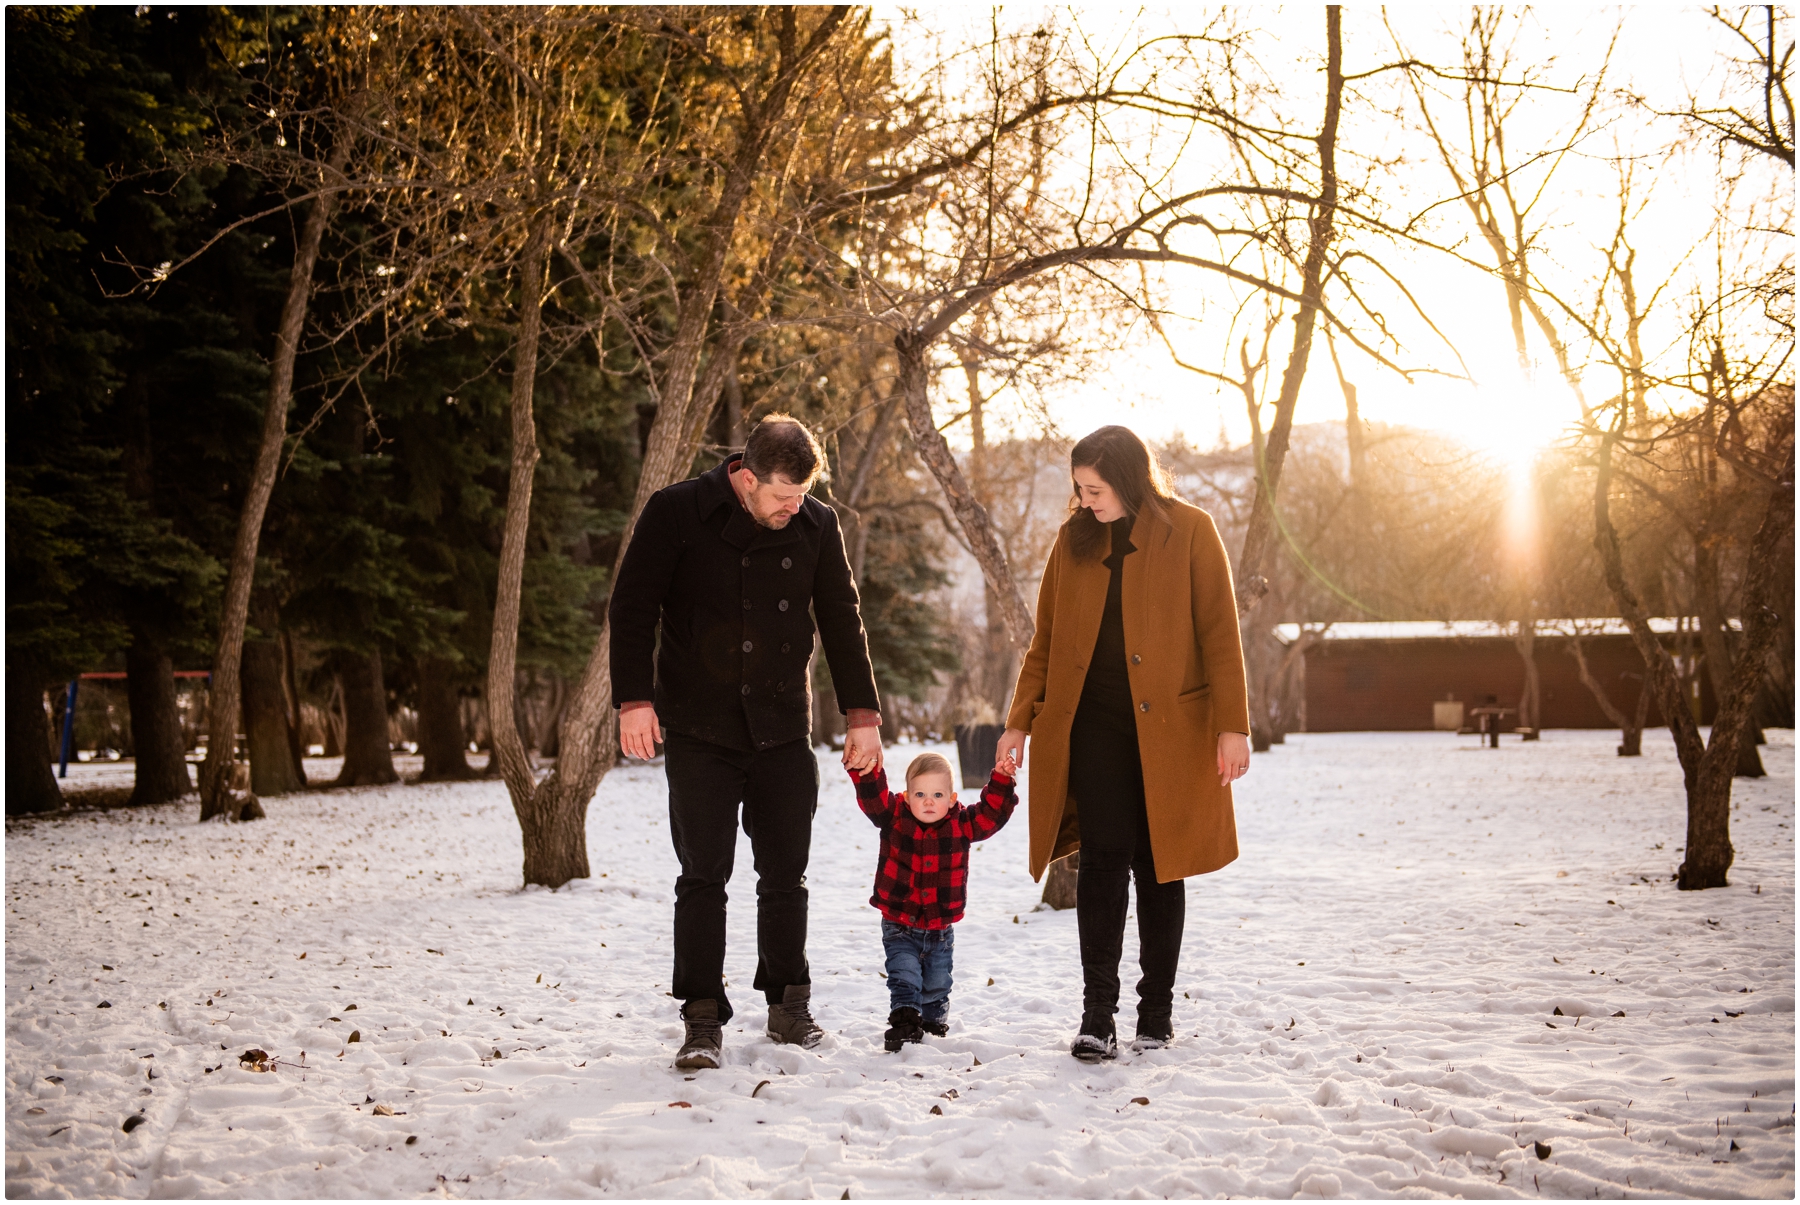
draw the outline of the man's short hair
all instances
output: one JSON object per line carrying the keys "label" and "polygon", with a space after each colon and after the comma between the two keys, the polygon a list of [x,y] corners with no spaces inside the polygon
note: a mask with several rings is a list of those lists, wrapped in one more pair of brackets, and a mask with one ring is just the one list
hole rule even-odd
{"label": "man's short hair", "polygon": [[820,448],[812,433],[804,424],[787,414],[771,414],[764,417],[747,437],[742,465],[762,483],[770,480],[778,473],[794,485],[810,486],[821,469],[823,458]]}
{"label": "man's short hair", "polygon": [[927,752],[919,755],[908,766],[905,777],[908,786],[917,777],[924,774],[943,774],[952,778],[952,785],[954,786],[954,776],[950,765],[946,758],[936,753]]}

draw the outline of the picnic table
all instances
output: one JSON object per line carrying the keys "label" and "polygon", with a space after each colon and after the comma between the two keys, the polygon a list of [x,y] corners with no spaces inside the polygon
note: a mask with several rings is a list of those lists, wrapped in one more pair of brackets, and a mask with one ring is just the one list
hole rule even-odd
{"label": "picnic table", "polygon": [[1502,717],[1516,713],[1516,709],[1496,706],[1483,706],[1469,709],[1468,714],[1474,722],[1474,727],[1468,730],[1484,737],[1491,748],[1498,748]]}

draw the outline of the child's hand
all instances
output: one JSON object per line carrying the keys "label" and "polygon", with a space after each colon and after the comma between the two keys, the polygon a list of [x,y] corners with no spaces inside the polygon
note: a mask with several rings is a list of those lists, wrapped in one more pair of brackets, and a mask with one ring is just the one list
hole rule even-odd
{"label": "child's hand", "polygon": [[1009,748],[998,758],[994,770],[995,774],[1011,779],[1016,779],[1018,768],[1016,753]]}

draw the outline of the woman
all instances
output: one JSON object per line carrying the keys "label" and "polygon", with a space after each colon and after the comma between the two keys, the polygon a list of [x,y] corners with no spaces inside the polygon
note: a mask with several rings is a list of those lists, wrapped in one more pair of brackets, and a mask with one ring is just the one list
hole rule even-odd
{"label": "woman", "polygon": [[1184,877],[1220,869],[1238,856],[1229,784],[1248,770],[1248,703],[1229,560],[1209,514],[1175,499],[1149,448],[1128,428],[1108,425],[1079,440],[1070,454],[1075,497],[1042,576],[1034,641],[1023,662],[998,754],[1023,760],[1028,735],[1036,752],[1029,787],[1030,866],[1036,879],[1052,861],[1079,850],[1077,917],[1084,981],[1083,1021],[1071,1052],[1086,1063],[1116,1057],[1115,1025],[1129,877],[1136,878],[1141,967],[1135,1049],[1159,1047],[1173,1040],[1172,998],[1185,914]]}

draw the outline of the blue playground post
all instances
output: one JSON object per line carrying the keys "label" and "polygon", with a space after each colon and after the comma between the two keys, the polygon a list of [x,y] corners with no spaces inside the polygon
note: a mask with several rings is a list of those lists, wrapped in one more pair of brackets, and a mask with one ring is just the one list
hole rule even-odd
{"label": "blue playground post", "polygon": [[66,778],[68,764],[71,755],[73,734],[73,724],[79,678],[70,680],[66,691],[65,710],[61,740],[61,746],[59,778]]}

